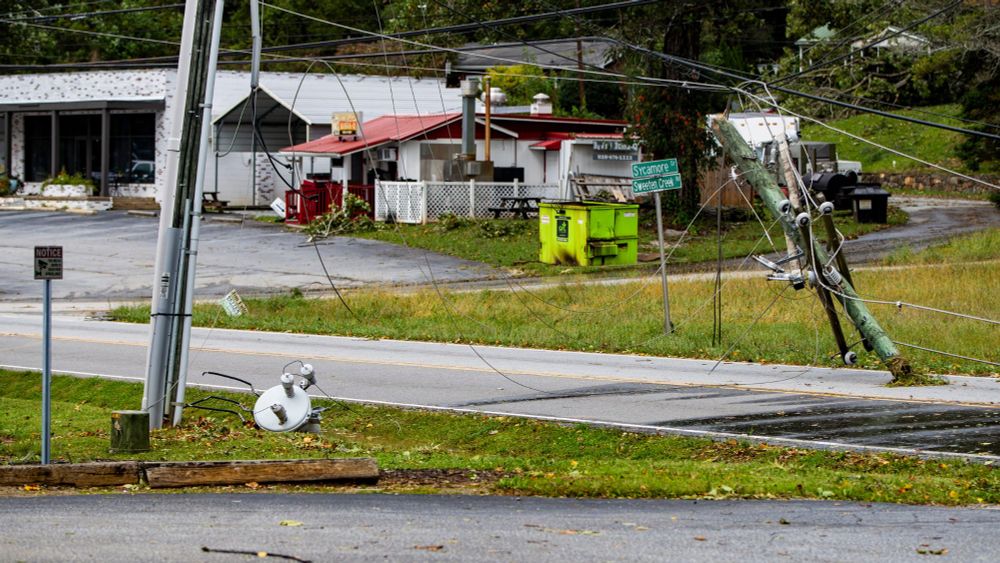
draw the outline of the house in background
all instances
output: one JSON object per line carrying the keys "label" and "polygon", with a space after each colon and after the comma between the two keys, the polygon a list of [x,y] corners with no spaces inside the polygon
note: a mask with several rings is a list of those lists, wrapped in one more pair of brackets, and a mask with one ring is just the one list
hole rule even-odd
{"label": "house in background", "polygon": [[[934,50],[930,41],[925,37],[914,33],[906,32],[895,26],[889,26],[873,36],[857,39],[851,43],[851,51],[860,51],[860,56],[865,56],[865,51],[872,50],[877,58],[883,50],[907,53],[930,53]],[[866,49],[862,50],[863,46],[873,43]]]}
{"label": "house in background", "polygon": [[[24,194],[40,194],[42,182],[63,170],[93,179],[101,195],[161,199],[166,182],[165,173],[167,137],[174,110],[177,73],[175,69],[145,69],[0,76],[0,163],[11,175],[24,180]],[[219,71],[213,102],[213,130],[205,189],[236,205],[267,204],[281,183],[264,151],[308,141],[330,133],[333,112],[355,112],[369,118],[395,112],[432,113],[456,110],[460,104],[457,92],[437,80],[354,75],[263,73],[255,109],[249,98],[249,72]],[[254,146],[251,122],[255,116],[261,142]]]}
{"label": "house in background", "polygon": [[[631,163],[639,159],[637,146],[623,141],[624,121],[559,117],[548,114],[494,114],[490,116],[489,159],[487,155],[485,115],[477,114],[475,132],[476,162],[487,163],[475,178],[466,175],[460,165],[462,113],[455,112],[432,115],[388,115],[363,123],[357,137],[348,139],[334,134],[309,142],[283,148],[279,154],[301,163],[302,175],[308,177],[309,159],[334,159],[342,164],[342,172],[332,175],[346,185],[377,185],[375,192],[376,211],[389,204],[394,207],[393,217],[402,221],[422,222],[447,212],[481,217],[504,196],[530,196],[551,199],[570,199],[579,193],[582,179],[593,184],[598,177],[610,186],[626,188],[630,197]],[[402,208],[420,210],[403,212]]]}

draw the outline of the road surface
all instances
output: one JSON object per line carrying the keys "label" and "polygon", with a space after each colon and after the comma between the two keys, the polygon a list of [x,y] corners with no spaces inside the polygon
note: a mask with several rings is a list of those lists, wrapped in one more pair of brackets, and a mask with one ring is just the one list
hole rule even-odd
{"label": "road surface", "polygon": [[597,500],[413,495],[408,496],[316,494],[122,495],[0,498],[0,558],[10,561],[190,561],[217,562],[260,560],[256,554],[263,552],[311,561],[652,561],[806,561],[817,562],[924,561],[937,555],[951,561],[995,561],[1000,549],[1000,510],[981,508],[954,508],[810,501]]}

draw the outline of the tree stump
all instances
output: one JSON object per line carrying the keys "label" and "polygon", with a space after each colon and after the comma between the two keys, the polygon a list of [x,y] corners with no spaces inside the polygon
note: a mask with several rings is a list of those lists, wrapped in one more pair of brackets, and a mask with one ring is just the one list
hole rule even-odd
{"label": "tree stump", "polygon": [[113,411],[111,425],[111,437],[110,452],[115,453],[133,453],[144,452],[150,450],[149,435],[149,413],[144,411]]}

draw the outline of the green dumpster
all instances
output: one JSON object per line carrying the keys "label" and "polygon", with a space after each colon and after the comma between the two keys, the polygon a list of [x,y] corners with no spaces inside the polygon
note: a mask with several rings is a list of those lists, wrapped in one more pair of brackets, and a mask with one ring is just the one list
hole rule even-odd
{"label": "green dumpster", "polygon": [[549,264],[593,265],[634,264],[637,259],[638,205],[597,202],[541,202],[539,206],[539,219],[540,261]]}

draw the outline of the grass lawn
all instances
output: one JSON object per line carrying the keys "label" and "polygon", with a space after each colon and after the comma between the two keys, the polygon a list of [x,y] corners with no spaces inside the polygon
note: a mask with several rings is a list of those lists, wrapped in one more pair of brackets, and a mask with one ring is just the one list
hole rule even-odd
{"label": "grass lawn", "polygon": [[[542,264],[539,259],[538,220],[489,220],[463,221],[450,230],[440,223],[421,225],[390,225],[384,230],[356,233],[350,235],[424,249],[505,268],[514,275],[554,275],[619,272],[623,270],[654,269],[658,267],[658,253],[653,261],[633,266],[592,266],[588,267]],[[666,240],[670,264],[690,264],[716,260],[717,254],[716,221],[714,215],[700,217],[685,236]],[[723,223],[723,258],[742,258],[756,248],[758,253],[770,251],[771,247],[763,236],[764,228],[753,216],[749,220]],[[847,238],[854,238],[862,234],[905,223],[908,215],[895,208],[890,208],[889,225],[855,223],[849,213],[839,211],[835,218],[838,227]],[[657,253],[656,243],[655,216],[644,210],[640,217],[638,240],[640,253]],[[784,239],[780,226],[761,216],[778,248],[784,248]]]}
{"label": "grass lawn", "polygon": [[[514,418],[436,413],[352,404],[348,406],[335,404],[324,415],[323,434],[271,433],[240,425],[235,417],[189,409],[183,426],[152,432],[150,452],[139,454],[108,454],[111,410],[136,408],[141,401],[142,385],[117,381],[56,376],[52,385],[52,456],[54,462],[126,459],[165,460],[274,459],[374,456],[386,475],[376,490],[395,492],[499,494],[633,498],[806,498],[958,505],[1000,502],[1000,474],[994,467],[954,460],[924,460],[887,454],[878,455],[808,450],[738,442],[649,435],[576,425],[571,426]],[[0,463],[24,463],[38,461],[40,374],[0,371]],[[321,486],[261,486],[249,484],[241,490],[331,490]],[[204,391],[190,390],[189,401],[205,396]],[[249,403],[250,395],[223,394]]]}
{"label": "grass lawn", "polygon": [[[861,114],[840,120],[830,121],[829,125],[911,155],[918,155],[924,160],[962,172],[969,172],[956,154],[956,147],[965,139],[962,134],[869,114]],[[930,170],[927,166],[825,128],[804,120],[802,134],[805,140],[837,143],[839,159],[862,161],[862,170],[867,173]],[[911,117],[958,127],[968,127],[965,123],[953,118],[960,116],[960,107],[957,103],[910,110],[902,110],[892,112]],[[931,112],[938,115],[929,115],[922,111]]]}
{"label": "grass lawn", "polygon": [[[511,279],[510,290],[439,293],[431,289],[405,294],[388,291],[355,291],[345,296],[357,317],[351,315],[338,301],[288,296],[246,300],[250,313],[236,318],[220,315],[217,303],[198,304],[194,311],[194,323],[199,326],[413,340],[491,344],[525,347],[719,359],[732,347],[727,359],[734,360],[828,366],[840,366],[825,315],[812,292],[796,292],[779,282],[767,282],[763,271],[749,279],[731,278],[723,287],[723,342],[711,345],[713,281],[673,280],[670,285],[671,315],[677,329],[674,335],[663,336],[660,279],[653,274],[640,281],[614,285],[579,284],[527,290]],[[1000,261],[933,265],[890,272],[869,270],[854,273],[858,291],[864,297],[894,302],[898,300],[998,319],[1000,310]],[[870,308],[893,339],[1000,363],[1000,326],[905,308],[874,304]],[[906,349],[902,350],[917,369],[935,373],[997,374],[997,367]],[[118,320],[148,323],[148,307],[120,307],[111,313]],[[883,369],[877,357],[856,346],[861,367]],[[996,257],[995,247],[975,246],[989,257]],[[857,339],[855,333],[842,318],[849,343]],[[966,249],[962,260],[970,260],[982,254]]]}
{"label": "grass lawn", "polygon": [[954,238],[946,242],[934,245],[920,252],[914,252],[907,247],[900,248],[885,258],[882,263],[889,265],[917,264],[965,263],[979,261],[1000,260],[1000,228],[994,228]]}

